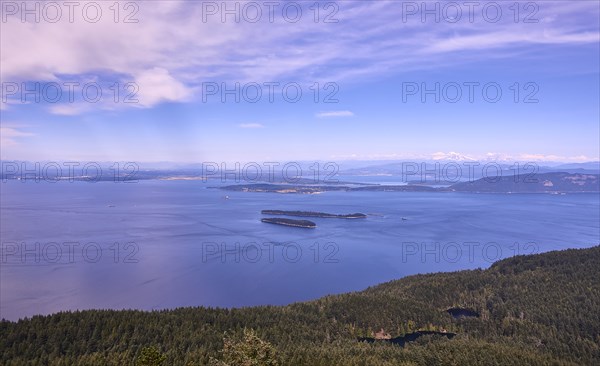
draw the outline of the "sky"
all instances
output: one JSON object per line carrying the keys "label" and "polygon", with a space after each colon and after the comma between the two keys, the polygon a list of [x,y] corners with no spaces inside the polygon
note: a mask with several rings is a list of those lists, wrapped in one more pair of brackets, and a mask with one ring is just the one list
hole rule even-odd
{"label": "sky", "polygon": [[2,96],[0,103],[0,158],[4,160],[39,160],[169,162],[239,161],[444,159],[457,156],[493,160],[584,162],[600,160],[600,4],[596,1],[477,2],[345,1],[203,1],[75,2],[68,7],[64,2],[0,1],[0,72]]}

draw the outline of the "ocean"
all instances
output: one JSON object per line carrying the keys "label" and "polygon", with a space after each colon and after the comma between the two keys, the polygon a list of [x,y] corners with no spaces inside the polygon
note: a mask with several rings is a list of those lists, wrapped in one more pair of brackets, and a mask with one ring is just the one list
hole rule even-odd
{"label": "ocean", "polygon": [[[494,261],[512,256],[560,249],[589,247],[600,244],[600,196],[596,194],[490,194],[399,192],[328,192],[314,195],[232,192],[211,188],[214,184],[197,181],[142,180],[136,183],[96,182],[5,182],[0,185],[1,226],[0,317],[10,320],[75,309],[138,309],[151,310],[189,306],[238,307],[269,304],[276,305],[314,299],[326,295],[358,290],[413,274],[489,267]],[[336,213],[366,213],[369,218],[356,220],[311,218],[318,225],[314,230],[260,223],[262,209],[303,210]]]}

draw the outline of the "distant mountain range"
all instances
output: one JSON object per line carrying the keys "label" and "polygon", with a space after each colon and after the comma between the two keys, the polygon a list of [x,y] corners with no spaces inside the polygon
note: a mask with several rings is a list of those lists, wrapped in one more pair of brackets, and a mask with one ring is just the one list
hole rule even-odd
{"label": "distant mountain range", "polygon": [[[365,183],[361,177],[369,176],[373,177],[384,176],[403,183],[428,186],[437,185],[451,186],[459,182],[472,181],[470,187],[480,187],[474,181],[490,175],[502,177],[498,183],[507,187],[508,180],[512,179],[517,175],[542,177],[546,174],[567,174],[600,175],[600,162],[559,164],[555,166],[540,166],[536,164],[520,163],[511,164],[469,161],[448,161],[444,160],[413,162],[390,161],[380,164],[373,162],[360,162],[367,165],[361,165],[357,162],[333,164],[327,165],[323,163],[286,163],[294,165],[294,169],[284,170],[285,163],[269,167],[257,163],[248,169],[243,164],[235,165],[226,165],[227,172],[220,172],[221,164],[211,163],[209,169],[201,164],[187,164],[167,169],[168,163],[160,163],[158,168],[151,168],[151,164],[95,162],[70,163],[66,162],[45,162],[1,161],[0,180],[20,179],[53,181],[60,180],[91,181],[131,181],[155,179],[168,180],[198,180],[243,183],[278,184],[312,185],[317,184],[332,186],[327,190],[340,190],[339,186],[351,186],[359,190],[416,190],[402,185],[395,188],[389,186],[382,188],[373,183]],[[262,167],[261,175],[256,176],[255,166]],[[455,190],[464,190],[464,186],[458,185]],[[516,188],[527,191],[533,188]],[[302,176],[295,177],[298,172],[302,172]],[[576,183],[572,188],[578,188]],[[586,182],[583,188],[588,187]]]}

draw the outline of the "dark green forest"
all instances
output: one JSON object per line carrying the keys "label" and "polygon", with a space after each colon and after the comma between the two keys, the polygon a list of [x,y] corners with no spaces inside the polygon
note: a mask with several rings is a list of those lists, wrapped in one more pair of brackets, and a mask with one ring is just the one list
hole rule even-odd
{"label": "dark green forest", "polygon": [[[282,306],[267,306],[232,309],[207,308],[201,307],[148,312],[99,310],[60,313],[48,316],[36,316],[16,322],[2,321],[0,325],[0,362],[4,365],[292,365],[600,365],[600,246],[588,249],[570,250],[510,258],[496,263],[488,269],[411,276],[372,287],[363,291],[326,297],[312,301]],[[421,330],[457,333],[451,339],[438,335],[424,335],[402,346],[382,340],[367,342],[358,339],[375,337],[376,333],[397,337]],[[451,308],[468,310],[480,316],[454,317],[446,311]]]}

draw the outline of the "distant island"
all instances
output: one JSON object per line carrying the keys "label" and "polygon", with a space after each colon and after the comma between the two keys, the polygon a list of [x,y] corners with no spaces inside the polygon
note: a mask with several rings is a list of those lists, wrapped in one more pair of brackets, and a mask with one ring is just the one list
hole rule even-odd
{"label": "distant island", "polygon": [[573,193],[596,192],[600,192],[600,176],[596,174],[572,174],[564,172],[556,172],[554,173],[549,173],[508,176],[504,176],[497,178],[484,178],[470,182],[465,182],[457,183],[449,187],[448,190],[458,192],[491,193],[548,193],[552,194],[563,193]]}
{"label": "distant island", "polygon": [[306,228],[314,228],[317,226],[314,222],[306,220],[299,220],[280,218],[263,218],[260,222],[288,226]]}
{"label": "distant island", "polygon": [[262,210],[261,213],[267,215],[283,215],[290,216],[307,217],[330,218],[355,219],[361,218],[365,218],[368,216],[362,213],[342,214],[333,214],[320,212],[304,211],[295,211],[273,210]]}
{"label": "distant island", "polygon": [[438,189],[428,186],[406,185],[381,185],[375,184],[367,186],[356,187],[348,185],[313,185],[254,183],[252,184],[240,184],[218,187],[210,187],[217,188],[229,191],[250,192],[276,193],[291,194],[318,194],[326,192],[339,191],[347,192],[368,191],[397,192],[413,191],[424,192],[434,192]]}
{"label": "distant island", "polygon": [[224,190],[246,192],[285,193],[308,194],[316,194],[335,191],[350,192],[454,192],[477,193],[545,193],[549,194],[572,193],[590,193],[600,192],[600,175],[559,172],[551,172],[553,173],[527,174],[483,178],[469,182],[460,182],[444,187],[436,187],[420,184],[388,185],[374,184],[365,186],[339,185],[273,184],[264,183],[250,184],[241,184],[217,187]]}

